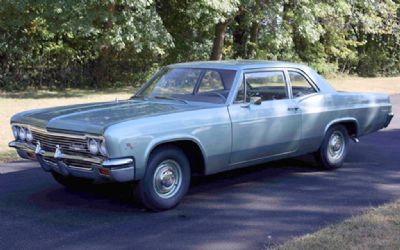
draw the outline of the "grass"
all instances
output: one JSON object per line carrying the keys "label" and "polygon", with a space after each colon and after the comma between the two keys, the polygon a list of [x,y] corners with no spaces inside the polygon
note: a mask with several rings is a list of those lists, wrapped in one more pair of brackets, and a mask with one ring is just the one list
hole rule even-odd
{"label": "grass", "polygon": [[[114,98],[125,99],[132,95],[134,89],[128,89],[108,90],[99,91],[93,90],[84,90],[68,89],[64,91],[30,91],[15,93],[0,93],[0,161],[7,161],[17,159],[15,152],[8,148],[8,142],[13,139],[10,127],[9,121],[12,115],[18,112],[31,109],[67,105],[73,104],[116,100]],[[400,77],[384,78],[370,78],[348,77],[337,77],[329,81],[337,90],[348,91],[381,92],[391,94],[400,93]]]}
{"label": "grass", "polygon": [[280,246],[268,249],[283,250],[296,250],[300,249],[309,250],[325,250],[348,249],[356,250],[371,249],[400,249],[400,199],[393,202],[376,208],[371,208],[365,213],[361,215],[353,217],[338,224],[334,224],[314,233],[305,235],[294,239]]}
{"label": "grass", "polygon": [[6,149],[2,151],[0,151],[0,163],[5,162],[13,161],[14,160],[18,160],[19,158],[15,150],[6,148],[8,149]]}
{"label": "grass", "polygon": [[341,76],[328,80],[337,90],[345,91],[364,92],[377,92],[389,94],[393,94],[400,93],[400,77],[387,77],[369,78],[365,78],[350,76]]}

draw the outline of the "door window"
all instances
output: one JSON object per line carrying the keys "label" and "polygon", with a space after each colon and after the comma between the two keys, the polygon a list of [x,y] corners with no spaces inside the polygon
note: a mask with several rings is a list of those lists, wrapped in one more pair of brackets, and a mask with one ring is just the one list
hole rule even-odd
{"label": "door window", "polygon": [[298,72],[293,71],[289,71],[289,76],[292,88],[293,98],[299,97],[317,92],[314,88],[302,74]]}
{"label": "door window", "polygon": [[[288,97],[285,80],[284,73],[280,71],[265,71],[267,72],[262,72],[246,73],[245,75],[244,82],[240,88],[237,97],[236,101],[238,102],[244,99],[244,92],[246,92],[246,97],[246,101],[252,97],[260,97],[262,101],[274,100],[287,99]],[[243,84],[246,84],[246,91],[244,89]]]}

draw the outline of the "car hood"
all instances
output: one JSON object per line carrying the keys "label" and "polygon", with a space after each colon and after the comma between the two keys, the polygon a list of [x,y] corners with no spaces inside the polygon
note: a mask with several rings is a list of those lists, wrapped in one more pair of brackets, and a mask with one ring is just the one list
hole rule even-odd
{"label": "car hood", "polygon": [[38,127],[47,129],[53,131],[71,131],[83,133],[98,134],[102,134],[107,127],[120,122],[145,117],[165,114],[185,111],[200,108],[195,106],[187,104],[180,104],[167,101],[163,102],[140,101],[132,100],[120,101],[85,104],[33,110],[28,111],[17,114],[11,118],[11,123],[18,123],[27,124]]}

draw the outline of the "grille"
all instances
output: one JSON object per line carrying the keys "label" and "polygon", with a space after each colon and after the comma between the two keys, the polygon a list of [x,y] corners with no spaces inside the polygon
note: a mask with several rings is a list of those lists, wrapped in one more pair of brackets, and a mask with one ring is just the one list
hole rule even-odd
{"label": "grille", "polygon": [[43,149],[51,152],[55,152],[57,144],[59,145],[62,152],[66,153],[79,154],[86,156],[91,156],[90,152],[89,152],[86,140],[87,139],[75,137],[68,137],[68,135],[65,136],[50,134],[43,131],[37,130],[32,129],[32,133],[34,140],[33,142],[36,144],[38,140],[39,141]]}

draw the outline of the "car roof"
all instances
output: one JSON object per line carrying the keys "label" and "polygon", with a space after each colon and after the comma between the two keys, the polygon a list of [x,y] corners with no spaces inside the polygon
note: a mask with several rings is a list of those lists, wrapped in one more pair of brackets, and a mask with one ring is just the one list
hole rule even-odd
{"label": "car roof", "polygon": [[298,69],[302,71],[308,75],[314,83],[316,83],[320,91],[327,93],[332,93],[336,92],[334,88],[327,81],[311,68],[303,64],[280,61],[256,60],[225,60],[221,61],[198,61],[172,64],[167,67],[174,68],[202,68],[215,69],[242,70],[251,69],[274,68],[291,68]]}
{"label": "car roof", "polygon": [[199,61],[179,63],[169,65],[169,67],[176,68],[210,68],[227,69],[236,70],[264,68],[296,68],[303,69],[308,67],[306,65],[288,62],[282,61],[255,60],[223,60],[221,61]]}

